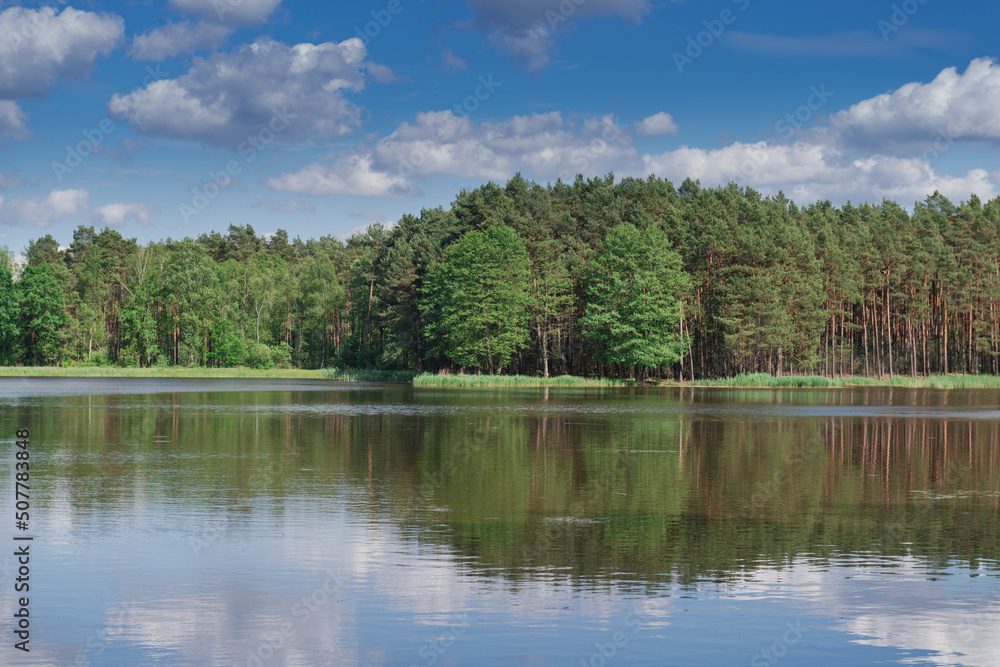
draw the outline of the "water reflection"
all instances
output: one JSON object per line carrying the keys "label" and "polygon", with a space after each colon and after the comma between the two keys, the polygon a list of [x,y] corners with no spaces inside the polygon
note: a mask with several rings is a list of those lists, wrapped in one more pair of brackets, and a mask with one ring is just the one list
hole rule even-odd
{"label": "water reflection", "polygon": [[[236,387],[185,381],[120,382],[112,394],[31,381],[0,386],[0,422],[7,431],[29,425],[37,443],[39,533],[47,549],[39,585],[39,650],[27,664],[71,664],[79,654],[96,664],[414,664],[472,662],[486,653],[500,662],[588,662],[601,645],[634,663],[725,664],[767,660],[773,645],[788,653],[787,664],[900,662],[985,665],[1000,654],[998,539],[1000,423],[992,418],[1000,399],[995,391],[841,390],[596,390],[414,391],[408,388],[246,380]],[[3,612],[13,609],[8,586],[3,586]]]}

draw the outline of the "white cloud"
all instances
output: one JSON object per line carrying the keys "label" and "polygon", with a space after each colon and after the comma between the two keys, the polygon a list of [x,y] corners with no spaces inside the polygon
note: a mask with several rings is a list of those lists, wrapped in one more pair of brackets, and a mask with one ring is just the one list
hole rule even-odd
{"label": "white cloud", "polygon": [[643,137],[651,137],[666,134],[677,134],[678,130],[678,126],[670,114],[661,111],[634,124],[635,130],[637,134]]}
{"label": "white cloud", "polygon": [[135,202],[133,203],[112,203],[94,209],[93,217],[96,222],[112,227],[119,227],[130,221],[139,223],[146,228],[150,225],[149,216],[153,211],[152,207],[142,203]]}
{"label": "white cloud", "polygon": [[195,15],[207,21],[235,27],[253,25],[266,21],[276,7],[280,4],[281,0],[170,0],[170,6],[176,10]]}
{"label": "white cloud", "polygon": [[16,169],[12,171],[0,172],[0,190],[9,190],[16,189],[23,184],[23,179],[18,174]]}
{"label": "white cloud", "polygon": [[39,227],[46,227],[52,223],[77,216],[89,206],[89,194],[86,190],[78,189],[52,190],[45,198],[36,198],[16,197],[5,201],[0,197],[0,220],[14,224],[33,224]]}
{"label": "white cloud", "polygon": [[570,20],[585,16],[615,16],[637,23],[651,8],[649,0],[469,0],[468,4],[476,12],[478,25],[488,33],[492,42],[532,69],[544,67],[549,61],[549,54],[553,48],[552,35],[565,27]]}
{"label": "white cloud", "polygon": [[177,78],[160,80],[130,94],[112,96],[108,106],[111,114],[125,117],[140,133],[196,140],[233,149],[250,136],[256,136],[269,127],[277,141],[292,142],[316,138],[327,140],[339,138],[357,129],[361,123],[361,109],[344,97],[346,91],[358,92],[365,86],[365,71],[373,65],[365,60],[365,44],[357,37],[338,43],[288,45],[263,38],[228,53],[218,53],[206,58],[196,58],[188,72]]}
{"label": "white cloud", "polygon": [[0,136],[8,136],[22,141],[30,138],[32,134],[26,123],[26,115],[16,102],[8,101],[4,101],[0,100]]}
{"label": "white cloud", "polygon": [[987,57],[972,61],[962,75],[954,67],[943,70],[931,83],[909,83],[894,91],[868,99],[830,116],[829,127],[821,131],[818,138],[833,141],[846,150],[859,151],[880,151],[895,154],[922,152],[940,141],[975,141],[1000,139],[1000,65]]}
{"label": "white cloud", "polygon": [[[984,200],[997,195],[1000,170],[970,169],[963,173],[945,174],[935,168],[941,155],[957,144],[1000,140],[1000,117],[991,111],[1000,107],[1000,66],[988,59],[974,60],[963,75],[949,68],[928,84],[912,83],[834,114],[827,124],[802,132],[793,143],[737,142],[716,150],[686,146],[656,154],[638,155],[629,133],[608,116],[576,123],[568,121],[558,112],[476,122],[447,110],[422,113],[370,145],[340,156],[332,166],[317,162],[268,182],[273,189],[314,194],[363,194],[367,196],[403,196],[416,190],[414,183],[439,175],[479,180],[505,181],[519,171],[539,181],[572,180],[578,173],[596,177],[612,171],[619,176],[657,176],[678,182],[688,177],[701,180],[706,187],[735,182],[773,195],[780,191],[803,205],[819,200],[880,202],[885,196],[907,205],[937,190],[953,200],[964,200],[974,193]],[[677,130],[675,122],[664,111],[632,125],[636,135],[649,136]],[[352,169],[364,176],[352,180]],[[937,128],[947,127],[945,139]]]}
{"label": "white cloud", "polygon": [[502,180],[523,169],[529,170],[538,178],[553,180],[574,170],[592,173],[591,165],[615,165],[623,168],[637,156],[628,133],[616,126],[611,115],[577,124],[564,120],[560,112],[513,117],[507,120],[475,123],[468,118],[455,116],[450,110],[418,114],[415,125],[403,123],[391,134],[377,142],[374,150],[377,168],[419,177],[441,174],[486,179]]}
{"label": "white cloud", "polygon": [[474,123],[467,117],[459,117],[447,110],[418,114],[415,124],[404,123],[369,149],[360,149],[353,154],[339,157],[332,165],[314,163],[297,172],[272,179],[267,184],[275,190],[321,195],[352,194],[363,196],[407,197],[420,193],[409,178],[421,179],[440,174],[479,179],[505,180],[518,171],[525,171],[540,179],[571,179],[579,171],[593,176],[615,168],[624,169],[633,164],[638,157],[627,132],[617,126],[610,115],[577,124],[564,120],[560,112],[513,117],[507,120]]}
{"label": "white cloud", "polygon": [[173,56],[201,51],[211,51],[220,48],[232,33],[233,29],[226,26],[201,22],[182,21],[178,23],[170,23],[134,37],[130,55],[139,60],[154,61],[161,61]]}
{"label": "white cloud", "polygon": [[458,71],[467,71],[468,67],[466,61],[459,57],[455,56],[451,48],[447,48],[441,53],[442,64],[446,72],[450,73],[454,73]]}
{"label": "white cloud", "polygon": [[11,99],[42,96],[50,90],[57,79],[72,80],[84,78],[90,73],[94,60],[99,56],[106,56],[123,40],[124,22],[120,16],[81,11],[68,7],[57,13],[51,6],[35,10],[19,7],[12,7],[0,12],[0,87],[0,98]]}
{"label": "white cloud", "polygon": [[776,194],[779,190],[802,206],[819,200],[880,202],[884,196],[906,204],[925,197],[936,189],[957,202],[973,193],[987,199],[995,194],[996,179],[981,169],[974,169],[959,177],[937,174],[930,163],[918,157],[900,158],[882,155],[874,155],[850,160],[830,146],[800,142],[790,145],[770,145],[765,142],[746,144],[738,142],[724,148],[711,150],[685,147],[655,155],[644,155],[641,173],[652,174],[678,182],[688,177],[700,180],[707,186],[733,182],[754,187],[767,194]]}
{"label": "white cloud", "polygon": [[314,163],[297,172],[270,179],[266,184],[275,191],[303,193],[314,195],[348,195],[366,197],[375,197],[398,198],[416,196],[421,193],[407,179],[402,176],[372,169],[372,157],[368,155],[354,155],[341,158],[331,165],[325,165]]}

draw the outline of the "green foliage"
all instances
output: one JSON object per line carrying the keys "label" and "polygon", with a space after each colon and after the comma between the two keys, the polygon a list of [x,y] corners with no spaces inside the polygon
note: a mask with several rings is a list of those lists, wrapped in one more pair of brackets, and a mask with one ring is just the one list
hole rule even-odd
{"label": "green foliage", "polygon": [[689,287],[688,279],[681,269],[681,261],[664,232],[654,229],[640,230],[628,223],[614,227],[592,258],[586,277],[588,302],[585,315],[581,320],[585,335],[597,345],[598,355],[606,361],[646,370],[670,365],[680,360],[684,347],[679,328],[682,307],[681,298]]}
{"label": "green foliage", "polygon": [[270,347],[270,352],[271,360],[275,367],[282,369],[286,369],[292,367],[292,348],[285,341],[281,341],[276,345]]}
{"label": "green foliage", "polygon": [[274,368],[275,364],[271,350],[269,346],[258,341],[247,341],[245,347],[245,351],[243,364],[249,368],[258,369],[265,369]]}
{"label": "green foliage", "polygon": [[442,260],[430,268],[426,281],[423,308],[427,322],[425,336],[436,354],[452,360],[460,366],[485,369],[491,374],[509,365],[514,354],[528,339],[527,325],[533,302],[530,283],[530,261],[524,243],[514,230],[506,226],[492,226],[483,231],[470,231],[446,250]]}
{"label": "green foliage", "polygon": [[66,313],[63,290],[52,267],[47,264],[29,265],[24,270],[22,277],[17,283],[18,311],[19,325],[24,362],[34,365],[59,364],[66,339],[65,330],[69,319]]}
{"label": "green foliage", "polygon": [[247,351],[244,341],[237,335],[231,322],[223,318],[219,318],[212,323],[209,345],[208,361],[212,365],[222,367],[231,367],[243,365],[247,355]]}
{"label": "green foliage", "polygon": [[0,266],[0,365],[9,365],[15,363],[18,356],[18,347],[20,335],[18,296],[9,270],[3,266]]}
{"label": "green foliage", "polygon": [[[661,178],[616,180],[610,175],[540,186],[521,177],[458,193],[452,205],[403,215],[391,229],[375,225],[343,242],[329,236],[302,241],[281,230],[263,239],[249,226],[231,225],[227,232],[139,245],[113,230],[79,226],[65,249],[50,234],[31,242],[25,252],[29,267],[48,267],[63,293],[65,324],[54,327],[44,352],[26,348],[22,317],[9,306],[0,312],[0,354],[15,362],[53,363],[63,358],[84,364],[101,350],[111,364],[196,366],[221,362],[212,343],[212,323],[225,318],[232,336],[247,345],[245,364],[303,367],[400,368],[418,371],[460,370],[548,375],[714,378],[763,373],[773,376],[879,377],[1000,374],[1000,198],[955,204],[936,192],[908,212],[893,202],[837,207],[822,201],[801,209],[782,195],[768,196],[736,184],[707,188],[688,178],[677,188]],[[687,276],[690,285],[665,285],[655,272]],[[0,247],[0,264],[10,273],[12,254]],[[634,227],[640,238],[616,238]]]}
{"label": "green foliage", "polygon": [[6,245],[0,244],[0,270],[6,271],[9,274],[13,275],[15,269],[14,254]]}

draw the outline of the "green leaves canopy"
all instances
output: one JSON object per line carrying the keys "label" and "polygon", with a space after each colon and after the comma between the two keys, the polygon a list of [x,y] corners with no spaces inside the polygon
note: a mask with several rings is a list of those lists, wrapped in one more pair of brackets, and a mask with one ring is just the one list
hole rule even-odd
{"label": "green leaves canopy", "polygon": [[588,301],[585,315],[581,320],[586,337],[597,344],[599,354],[605,361],[648,370],[669,365],[680,360],[683,348],[679,327],[682,309],[681,298],[690,285],[687,276],[681,269],[681,260],[664,233],[654,228],[641,231],[627,222],[611,230],[591,260],[586,276]]}
{"label": "green leaves canopy", "polygon": [[530,280],[530,260],[523,241],[512,228],[499,224],[480,231],[470,231],[445,251],[442,261],[430,267],[426,279],[422,306],[428,322],[424,333],[435,354],[452,359],[461,366],[486,370],[491,374],[509,365],[517,349],[526,342],[528,335],[528,320],[533,304]]}

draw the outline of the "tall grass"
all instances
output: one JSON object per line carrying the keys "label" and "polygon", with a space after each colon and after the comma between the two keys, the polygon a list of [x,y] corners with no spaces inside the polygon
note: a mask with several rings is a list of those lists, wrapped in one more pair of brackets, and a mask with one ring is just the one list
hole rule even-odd
{"label": "tall grass", "polygon": [[489,375],[440,375],[424,373],[413,378],[413,386],[418,387],[456,387],[465,388],[486,387],[529,387],[548,386],[571,387],[603,387],[626,386],[626,381],[606,379],[590,379],[566,375],[548,378],[514,375],[499,376]]}
{"label": "tall grass", "polygon": [[407,383],[412,381],[417,374],[412,371],[363,369],[351,369],[325,368],[320,371],[322,377],[333,380],[379,382],[396,383]]}
{"label": "tall grass", "polygon": [[322,379],[319,370],[286,369],[211,368],[197,367],[161,367],[143,368],[107,366],[99,367],[0,367],[0,377],[137,377],[160,378],[247,378]]}
{"label": "tall grass", "polygon": [[945,389],[967,389],[1000,388],[1000,377],[989,375],[964,375],[952,376],[936,375],[934,376],[912,378],[908,377],[895,377],[887,381],[888,386]]}
{"label": "tall grass", "polygon": [[763,373],[755,373],[753,374],[743,374],[730,378],[695,380],[691,384],[695,386],[719,386],[757,388],[806,387],[819,387],[819,388],[844,386],[844,379],[833,379],[822,376],[788,376],[776,377]]}
{"label": "tall grass", "polygon": [[791,387],[818,388],[868,386],[881,386],[911,388],[961,389],[1000,388],[1000,377],[986,375],[974,376],[970,375],[914,377],[898,376],[889,378],[846,377],[832,379],[824,376],[788,376],[776,377],[763,373],[743,374],[731,378],[696,380],[689,384],[695,386],[757,388],[774,388]]}

